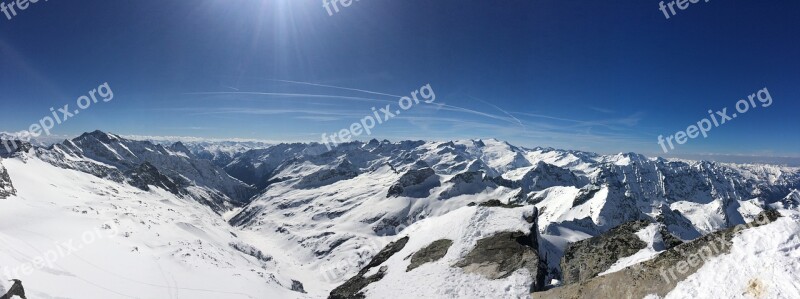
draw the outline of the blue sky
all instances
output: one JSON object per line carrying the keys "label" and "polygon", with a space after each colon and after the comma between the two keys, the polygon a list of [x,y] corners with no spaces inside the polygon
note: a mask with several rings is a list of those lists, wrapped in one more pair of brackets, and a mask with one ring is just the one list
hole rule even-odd
{"label": "blue sky", "polygon": [[321,133],[333,133],[371,114],[371,107],[379,108],[430,83],[437,96],[434,104],[419,104],[360,138],[441,140],[495,137],[521,146],[546,146],[608,153],[633,151],[648,154],[662,154],[656,136],[674,134],[708,116],[707,110],[733,109],[737,101],[767,86],[774,101],[771,106],[755,108],[699,138],[678,146],[670,155],[711,154],[800,156],[799,110],[800,106],[800,26],[798,1],[700,1],[667,20],[654,0],[600,1],[362,0],[330,16],[319,0],[214,0],[116,1],[84,0],[37,2],[9,20],[0,14],[0,98],[5,112],[0,120],[0,131],[21,131],[50,113],[49,108],[66,105],[106,81],[114,91],[114,100],[96,104],[52,130],[55,135],[73,135],[97,129],[123,134],[266,139],[288,141],[319,141]]}

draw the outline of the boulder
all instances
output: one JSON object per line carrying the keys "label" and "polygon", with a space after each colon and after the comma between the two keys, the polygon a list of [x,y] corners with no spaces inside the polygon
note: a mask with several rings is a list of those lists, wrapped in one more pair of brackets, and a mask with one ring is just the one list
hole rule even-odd
{"label": "boulder", "polygon": [[407,272],[412,270],[426,263],[433,262],[438,260],[445,256],[449,248],[452,246],[453,242],[454,241],[446,239],[442,239],[433,242],[426,247],[413,254],[411,258],[410,264],[407,268]]}

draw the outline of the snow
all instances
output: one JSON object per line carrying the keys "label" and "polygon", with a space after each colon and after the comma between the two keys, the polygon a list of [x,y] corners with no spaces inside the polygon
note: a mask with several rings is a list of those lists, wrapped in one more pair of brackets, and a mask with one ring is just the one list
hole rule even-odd
{"label": "snow", "polygon": [[[532,212],[531,206],[513,209],[474,207],[464,207],[442,216],[429,218],[415,223],[397,237],[410,236],[407,245],[383,264],[388,267],[386,276],[379,281],[368,285],[364,291],[368,298],[397,298],[399,294],[407,298],[529,298],[529,290],[532,280],[527,270],[521,268],[506,279],[491,280],[479,274],[465,273],[462,269],[451,266],[460,260],[474,248],[478,240],[498,233],[519,231],[525,233],[530,233],[530,225],[523,220],[524,216]],[[442,239],[452,240],[453,244],[443,258],[437,261],[424,264],[409,272],[405,272],[410,262],[408,257],[433,242]]]}
{"label": "snow", "polygon": [[800,212],[787,210],[779,210],[783,217],[772,223],[742,231],[732,239],[733,245],[729,253],[713,258],[705,263],[697,272],[678,284],[676,288],[665,296],[666,299],[681,298],[800,298],[800,227]]}
{"label": "snow", "polygon": [[602,220],[600,213],[608,195],[608,188],[603,188],[598,191],[588,200],[583,204],[573,207],[573,202],[580,189],[573,187],[551,187],[537,194],[534,200],[543,199],[535,205],[541,210],[540,225],[544,230],[552,224],[556,224],[567,221],[589,218],[599,224]]}
{"label": "snow", "polygon": [[271,264],[265,264],[232,248],[227,244],[238,239],[231,234],[237,232],[209,209],[191,200],[180,198],[159,189],[149,192],[95,177],[85,173],[55,167],[34,157],[25,161],[16,158],[3,160],[18,194],[0,201],[0,258],[2,281],[14,278],[22,280],[30,298],[262,298],[301,298],[307,295],[289,290],[290,278],[284,276]]}
{"label": "snow", "polygon": [[647,246],[639,251],[630,256],[621,258],[607,270],[597,275],[600,276],[619,271],[630,266],[652,259],[665,250],[662,239],[659,232],[660,225],[656,223],[652,223],[635,234],[643,241],[647,243]]}
{"label": "snow", "polygon": [[[138,143],[109,134],[110,144],[68,141],[51,149],[39,148],[18,158],[3,160],[18,194],[0,202],[0,236],[9,240],[0,244],[0,266],[19,267],[37,255],[25,252],[34,247],[43,252],[54,247],[51,240],[67,241],[112,221],[120,230],[111,238],[102,238],[80,251],[23,278],[27,289],[42,298],[125,298],[131,296],[150,298],[279,298],[326,297],[331,290],[359,271],[387,243],[407,234],[412,238],[405,250],[389,262],[390,274],[367,292],[377,298],[400,294],[417,297],[527,297],[528,273],[517,273],[508,280],[490,281],[448,266],[465,252],[478,237],[502,230],[528,230],[519,217],[526,208],[505,210],[464,206],[496,199],[506,203],[535,204],[540,210],[540,247],[554,270],[567,244],[592,237],[616,225],[633,219],[656,218],[664,211],[678,210],[680,218],[669,229],[709,232],[752,220],[766,205],[776,205],[774,197],[800,203],[797,190],[790,197],[780,193],[799,184],[798,168],[652,159],[630,153],[609,156],[546,148],[524,149],[495,139],[445,142],[416,141],[343,144],[327,154],[321,144],[265,144],[254,141],[181,140],[193,154],[189,155],[157,145]],[[184,188],[191,196],[176,196],[156,187],[147,192],[84,172],[128,169],[147,160],[161,171],[197,184]],[[405,256],[439,238],[452,238],[457,243],[444,259],[405,273]],[[387,198],[388,189],[408,170],[428,166],[436,172],[414,197],[402,196]],[[227,206],[215,212],[198,202],[212,197],[227,200],[248,184],[272,181],[242,207]],[[617,269],[651,257],[659,251],[652,227],[638,232],[649,247],[613,266]],[[230,247],[231,242],[258,250],[273,258],[267,263]],[[224,165],[254,170],[251,178],[225,176]],[[573,172],[571,178],[540,180],[539,166],[546,175]],[[468,182],[450,179],[465,172],[480,173],[476,180]],[[288,290],[293,279],[302,282],[308,295]],[[575,203],[576,196],[594,189],[585,201]],[[210,153],[208,160],[198,159],[198,152]],[[524,189],[537,180],[541,188]],[[125,161],[107,161],[104,157],[117,157]],[[494,181],[499,176],[512,182]],[[418,287],[435,282],[432,288]],[[159,141],[168,144],[178,139]]]}

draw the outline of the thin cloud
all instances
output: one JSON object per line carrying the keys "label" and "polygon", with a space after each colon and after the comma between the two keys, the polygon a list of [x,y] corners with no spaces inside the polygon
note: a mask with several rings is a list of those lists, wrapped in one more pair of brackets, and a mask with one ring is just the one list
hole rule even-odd
{"label": "thin cloud", "polygon": [[380,95],[398,98],[400,98],[403,96],[389,94],[385,93],[372,91],[361,89],[352,88],[330,85],[323,84],[308,82],[299,81],[283,80],[270,80],[273,81],[305,85],[321,87],[331,88],[350,91],[354,91],[366,93],[371,94]]}
{"label": "thin cloud", "polygon": [[490,103],[484,101],[475,97],[470,96],[470,98],[471,98],[478,101],[490,106],[491,106],[498,110],[502,112],[514,120],[521,126],[525,129],[525,127],[522,122],[511,114],[497,106]]}
{"label": "thin cloud", "polygon": [[588,106],[587,108],[595,111],[607,114],[612,114],[616,113],[616,111],[604,108],[601,108],[592,106]]}
{"label": "thin cloud", "polygon": [[274,96],[279,97],[302,98],[314,98],[335,99],[339,99],[370,102],[395,103],[392,101],[359,97],[337,95],[319,94],[288,93],[259,92],[194,92],[192,93],[184,93],[184,95],[253,95]]}

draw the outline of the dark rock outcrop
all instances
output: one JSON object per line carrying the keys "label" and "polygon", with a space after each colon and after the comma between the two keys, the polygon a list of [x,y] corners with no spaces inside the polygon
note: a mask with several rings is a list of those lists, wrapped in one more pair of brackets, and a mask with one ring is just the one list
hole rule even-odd
{"label": "dark rock outcrop", "polygon": [[133,186],[145,191],[149,191],[150,190],[149,186],[153,186],[161,188],[177,195],[187,194],[182,187],[188,186],[188,183],[184,182],[177,182],[169,177],[161,173],[158,169],[148,162],[144,162],[137,167],[126,172],[126,176],[129,177],[129,183]]}
{"label": "dark rock outcrop", "polygon": [[12,184],[11,179],[7,171],[4,166],[0,162],[0,199],[4,199],[12,195],[16,195],[16,191]]}
{"label": "dark rock outcrop", "polygon": [[[516,271],[523,268],[527,269],[534,281],[530,289],[536,291],[543,289],[546,270],[546,263],[539,257],[537,218],[525,220],[533,223],[529,235],[522,232],[502,232],[486,238],[478,240],[476,246],[460,261],[453,266],[462,268],[466,272],[479,274],[491,279],[501,279],[509,276]],[[534,209],[533,215],[538,215],[538,211]]]}
{"label": "dark rock outcrop", "polygon": [[314,188],[335,183],[336,182],[353,178],[360,174],[358,168],[349,161],[345,159],[340,162],[335,167],[318,171],[307,176],[302,177],[295,187],[306,189]]}
{"label": "dark rock outcrop", "polygon": [[442,239],[433,242],[429,245],[421,249],[417,252],[412,255],[411,259],[410,264],[407,268],[407,272],[412,270],[426,263],[433,262],[438,260],[445,256],[449,249],[452,245],[454,241],[446,239]]}
{"label": "dark rock outcrop", "polygon": [[403,174],[397,182],[390,187],[386,197],[410,196],[415,197],[425,197],[432,187],[439,184],[438,180],[431,183],[431,186],[423,186],[425,182],[430,179],[434,179],[435,174],[434,170],[428,167],[420,169],[412,169]]}
{"label": "dark rock outcrop", "polygon": [[612,229],[605,234],[580,241],[570,244],[564,253],[561,263],[561,267],[563,275],[562,280],[563,284],[570,284],[588,280],[609,269],[617,260],[634,254],[648,245],[634,233],[648,226],[651,223],[641,220],[629,222]]}
{"label": "dark rock outcrop", "polygon": [[15,140],[1,139],[0,142],[0,157],[5,158],[9,158],[13,156],[17,153],[27,152],[32,148],[32,144],[28,142],[23,141],[19,140]]}
{"label": "dark rock outcrop", "polygon": [[572,207],[576,207],[584,203],[593,197],[601,188],[600,186],[590,184],[581,188],[575,198]]}
{"label": "dark rock outcrop", "polygon": [[536,251],[531,246],[529,237],[525,233],[519,232],[503,232],[480,240],[479,239],[476,246],[462,260],[454,265],[462,268],[467,272],[480,274],[491,279],[499,279],[508,277],[515,271],[524,267],[533,273],[537,272],[538,258]]}
{"label": "dark rock outcrop", "polygon": [[25,291],[21,281],[16,279],[15,279],[11,281],[15,282],[14,283],[11,287],[9,291],[0,297],[0,299],[10,299],[16,297],[23,298],[21,299],[26,299]]}
{"label": "dark rock outcrop", "polygon": [[306,293],[306,291],[304,289],[304,285],[300,282],[296,280],[292,280],[292,283],[291,290],[297,292],[302,293]]}
{"label": "dark rock outcrop", "polygon": [[376,274],[369,276],[365,276],[372,268],[377,267],[386,261],[392,256],[404,248],[410,237],[404,237],[389,244],[384,248],[356,275],[348,280],[343,284],[331,291],[328,299],[356,299],[365,298],[361,290],[369,284],[380,280],[385,276],[387,268],[384,266],[380,267]]}
{"label": "dark rock outcrop", "polygon": [[509,204],[502,203],[500,200],[494,199],[492,199],[485,202],[478,204],[478,206],[483,207],[494,207],[509,208],[513,208],[522,207],[522,205],[514,204],[509,203]]}
{"label": "dark rock outcrop", "polygon": [[567,169],[540,161],[536,164],[534,168],[524,175],[521,181],[522,187],[525,192],[542,190],[554,186],[579,186],[578,184],[579,180],[573,172]]}
{"label": "dark rock outcrop", "polygon": [[560,299],[564,298],[577,299],[610,298],[641,298],[653,294],[663,297],[675,288],[677,284],[696,272],[711,258],[728,253],[732,244],[732,239],[738,231],[767,224],[776,220],[781,215],[773,210],[760,213],[756,220],[747,225],[739,226],[708,234],[690,242],[684,243],[673,248],[665,251],[652,259],[629,267],[616,272],[597,277],[577,283],[554,288],[543,292],[532,293],[533,299]]}
{"label": "dark rock outcrop", "polygon": [[660,230],[660,234],[664,245],[667,250],[682,244],[684,243],[682,240],[675,236],[667,230],[665,226],[661,226]]}

